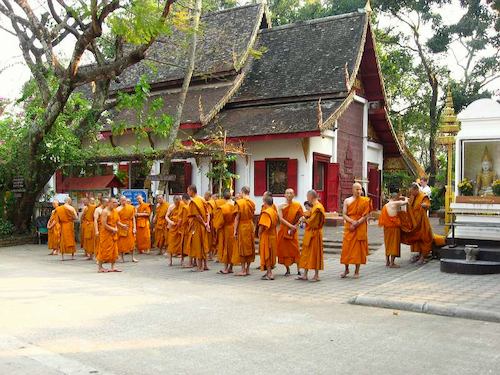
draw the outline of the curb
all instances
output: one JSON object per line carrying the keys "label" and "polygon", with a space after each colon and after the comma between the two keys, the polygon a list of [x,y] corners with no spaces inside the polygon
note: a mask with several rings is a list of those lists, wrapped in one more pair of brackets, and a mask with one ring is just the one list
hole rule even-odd
{"label": "curb", "polygon": [[457,306],[452,306],[441,304],[423,302],[410,302],[398,300],[393,300],[377,297],[373,297],[360,295],[349,299],[348,303],[355,305],[367,306],[415,312],[459,318],[500,323],[500,312],[495,312],[483,310],[465,308]]}

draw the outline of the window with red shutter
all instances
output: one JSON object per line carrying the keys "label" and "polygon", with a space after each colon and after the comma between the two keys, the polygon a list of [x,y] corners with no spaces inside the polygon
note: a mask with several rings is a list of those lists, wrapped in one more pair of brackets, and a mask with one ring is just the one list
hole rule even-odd
{"label": "window with red shutter", "polygon": [[266,163],[265,159],[260,161],[255,161],[254,164],[254,195],[257,196],[262,196],[264,192],[265,192],[267,187],[266,172]]}

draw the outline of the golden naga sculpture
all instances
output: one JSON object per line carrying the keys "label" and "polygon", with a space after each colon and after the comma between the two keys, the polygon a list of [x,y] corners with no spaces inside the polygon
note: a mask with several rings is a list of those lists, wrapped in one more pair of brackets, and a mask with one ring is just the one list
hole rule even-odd
{"label": "golden naga sculpture", "polygon": [[489,196],[493,195],[492,186],[497,177],[495,172],[493,169],[493,161],[489,154],[487,146],[485,147],[481,163],[481,171],[477,174],[476,183],[476,189],[475,194],[482,196]]}

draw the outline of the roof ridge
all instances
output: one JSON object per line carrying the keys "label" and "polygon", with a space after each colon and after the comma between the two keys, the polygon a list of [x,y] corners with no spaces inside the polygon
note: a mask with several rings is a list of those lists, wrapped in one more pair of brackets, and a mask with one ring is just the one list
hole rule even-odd
{"label": "roof ridge", "polygon": [[202,16],[202,18],[214,16],[224,13],[246,8],[253,7],[259,7],[263,5],[263,3],[257,3],[253,4],[250,4],[239,6],[218,10],[208,12]]}
{"label": "roof ridge", "polygon": [[299,21],[285,25],[275,26],[271,28],[265,29],[260,30],[261,33],[276,31],[286,29],[304,26],[325,22],[327,22],[338,19],[353,17],[358,16],[362,16],[366,15],[366,11],[354,11],[356,12],[347,13],[343,14],[317,18],[309,20],[303,21]]}

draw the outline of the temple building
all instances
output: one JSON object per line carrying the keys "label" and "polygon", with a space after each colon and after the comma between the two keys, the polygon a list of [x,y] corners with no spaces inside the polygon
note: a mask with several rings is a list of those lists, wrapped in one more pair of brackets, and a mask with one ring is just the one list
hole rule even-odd
{"label": "temple building", "polygon": [[[415,175],[419,173],[418,165],[398,139],[389,119],[388,105],[368,12],[362,11],[276,27],[272,27],[266,5],[255,4],[209,13],[202,17],[202,29],[196,53],[195,70],[182,115],[178,139],[187,144],[193,139],[203,142],[222,129],[229,142],[242,143],[247,154],[237,159],[231,169],[241,177],[235,181],[235,190],[245,185],[251,186],[251,196],[257,200],[269,189],[280,203],[286,187],[294,187],[299,199],[304,200],[308,190],[317,189],[328,212],[338,211],[344,198],[350,195],[353,181],[360,181],[376,207],[381,207],[382,171],[405,170]],[[164,112],[173,114],[177,103],[184,74],[187,51],[174,41],[181,37],[175,33],[154,43],[148,52],[147,60],[130,68],[122,74],[113,86],[114,92],[132,90],[140,77],[146,73],[151,84],[151,100],[161,96],[165,102]],[[176,174],[176,181],[169,184],[169,195],[185,192],[186,186],[194,182],[201,192],[212,189],[212,181],[206,176],[213,164],[209,157],[174,159],[170,173]],[[134,153],[138,146],[166,149],[165,139],[151,134],[138,141],[133,128],[133,114],[121,112],[117,118],[130,120],[130,128],[118,136],[105,129],[101,140]],[[138,178],[134,160],[114,161],[113,168],[126,174],[128,187],[142,187],[145,180]],[[59,173],[56,184],[56,191],[70,190]],[[153,162],[151,174],[158,174],[163,166],[160,160]],[[155,194],[159,183],[145,182]]]}

